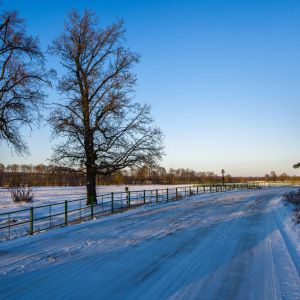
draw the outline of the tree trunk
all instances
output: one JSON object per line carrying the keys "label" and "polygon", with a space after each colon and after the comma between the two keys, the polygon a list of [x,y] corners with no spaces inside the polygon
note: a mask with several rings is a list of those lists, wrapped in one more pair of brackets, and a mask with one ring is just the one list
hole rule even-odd
{"label": "tree trunk", "polygon": [[97,203],[96,185],[96,172],[93,170],[87,169],[86,181],[87,193],[87,200],[86,205],[90,205],[93,198],[93,203]]}

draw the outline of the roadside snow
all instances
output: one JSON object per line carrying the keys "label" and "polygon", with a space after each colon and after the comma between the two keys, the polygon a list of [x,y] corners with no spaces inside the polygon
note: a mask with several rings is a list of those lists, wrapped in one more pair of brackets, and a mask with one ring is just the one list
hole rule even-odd
{"label": "roadside snow", "polygon": [[178,299],[300,299],[300,272],[299,229],[291,221],[290,208],[285,206],[280,199],[281,195],[294,188],[279,188],[245,191],[235,191],[195,196],[177,202],[148,205],[93,221],[50,231],[42,234],[0,243],[0,296],[4,299]]}

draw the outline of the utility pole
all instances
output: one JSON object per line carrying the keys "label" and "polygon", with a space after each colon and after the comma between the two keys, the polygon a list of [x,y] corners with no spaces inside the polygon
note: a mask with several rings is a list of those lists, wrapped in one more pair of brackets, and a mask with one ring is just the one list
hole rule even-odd
{"label": "utility pole", "polygon": [[225,170],[223,169],[221,170],[222,178],[222,184],[224,187],[224,178]]}

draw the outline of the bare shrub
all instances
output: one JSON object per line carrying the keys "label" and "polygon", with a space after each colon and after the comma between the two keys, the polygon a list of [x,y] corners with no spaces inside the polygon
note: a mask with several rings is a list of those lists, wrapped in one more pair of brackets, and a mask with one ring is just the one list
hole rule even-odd
{"label": "bare shrub", "polygon": [[22,202],[32,202],[33,200],[33,189],[31,186],[23,184],[16,184],[9,188],[12,200],[17,203]]}
{"label": "bare shrub", "polygon": [[291,192],[287,194],[283,195],[283,200],[286,201],[287,201],[296,205],[299,205],[300,203],[300,190],[297,192]]}
{"label": "bare shrub", "polygon": [[300,208],[295,208],[293,211],[293,219],[298,225],[300,222]]}
{"label": "bare shrub", "polygon": [[[283,200],[288,202],[291,203],[296,206],[293,210],[292,217],[293,221],[297,224],[300,224],[300,206],[299,208],[300,202],[300,190],[296,191],[298,192],[291,192],[284,195],[283,196]],[[287,205],[287,204],[288,203],[284,204]]]}

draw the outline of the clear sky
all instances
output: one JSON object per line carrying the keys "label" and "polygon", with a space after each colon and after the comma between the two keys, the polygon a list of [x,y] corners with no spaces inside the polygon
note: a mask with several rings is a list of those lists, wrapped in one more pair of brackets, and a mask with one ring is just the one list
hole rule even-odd
{"label": "clear sky", "polygon": [[[157,126],[159,125],[165,134],[166,155],[161,166],[177,168],[192,168],[198,170],[209,170],[219,173],[222,168],[232,175],[262,175],[274,169],[277,173],[299,174],[291,166],[300,160],[300,2],[295,0],[265,1],[220,0],[176,1],[152,0],[145,1],[131,0],[81,1],[59,0],[2,0],[2,9],[16,9],[27,22],[27,31],[40,37],[42,47],[45,51],[47,46],[63,28],[64,19],[70,9],[84,10],[86,8],[94,10],[99,17],[103,25],[110,24],[120,18],[124,18],[127,31],[127,45],[141,54],[141,61],[135,70],[139,79],[136,94],[136,101],[151,103]],[[24,136],[30,148],[31,156],[24,158],[14,157],[4,144],[0,144],[0,163],[45,163],[51,154],[50,128],[43,122],[40,129],[36,129],[30,134],[24,131]],[[58,97],[55,91],[50,91],[48,102],[56,102]],[[60,69],[55,59],[50,58],[48,63],[50,67]]]}

